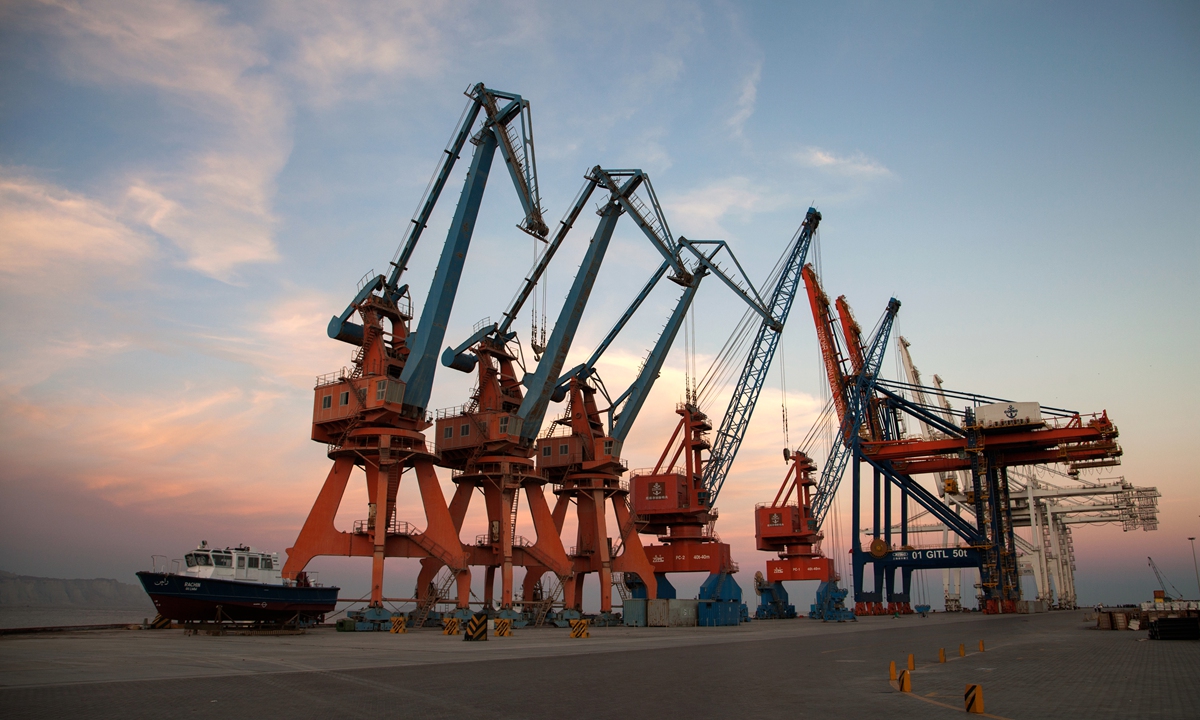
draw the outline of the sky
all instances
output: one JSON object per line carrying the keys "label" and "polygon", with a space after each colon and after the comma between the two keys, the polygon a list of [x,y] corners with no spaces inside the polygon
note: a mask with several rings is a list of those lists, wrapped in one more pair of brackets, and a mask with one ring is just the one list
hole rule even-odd
{"label": "sky", "polygon": [[[450,2],[93,2],[9,0],[0,14],[0,403],[0,569],[49,577],[114,577],[131,583],[153,553],[177,557],[200,540],[283,550],[291,544],[329,468],[323,446],[309,441],[313,378],[349,363],[350,348],[325,336],[327,318],[345,308],[365,272],[385,271],[475,82],[530,100],[546,219],[561,218],[593,165],[646,170],[676,236],[728,240],[755,283],[763,279],[813,204],[824,216],[813,255],[830,296],[846,294],[864,327],[872,327],[892,295],[903,302],[896,325],[926,378],[938,373],[952,388],[1110,415],[1119,427],[1124,463],[1089,478],[1118,477],[1162,492],[1158,531],[1125,533],[1117,526],[1078,526],[1074,535],[1080,603],[1142,601],[1157,587],[1147,555],[1185,595],[1197,596],[1188,536],[1200,536],[1200,505],[1189,420],[1200,399],[1194,364],[1200,348],[1194,289],[1200,197],[1200,11],[1191,3],[1022,3]],[[741,565],[743,589],[769,556],[754,550],[752,505],[771,499],[786,471],[780,449],[798,444],[824,403],[812,318],[800,299],[721,501],[719,530]],[[532,260],[533,240],[514,228],[523,214],[503,171],[492,174],[446,339],[456,345],[482,317],[499,317]],[[621,221],[568,363],[585,358],[660,260],[632,223]],[[652,465],[670,434],[683,390],[684,352],[676,347],[624,450],[631,468]],[[667,288],[657,293],[600,366],[610,388],[630,380],[675,301]],[[741,314],[737,298],[710,280],[695,303],[697,366],[706,367]],[[466,166],[460,162],[407,273],[418,305],[428,288]],[[593,223],[587,212],[547,278],[552,315],[565,295]],[[311,567],[354,598],[370,587],[367,559],[318,558]],[[473,380],[440,368],[430,407],[460,405]],[[411,592],[417,561],[389,560],[386,591],[397,597]],[[366,517],[361,479],[351,483],[338,523]],[[416,489],[402,486],[399,515],[423,526]]]}

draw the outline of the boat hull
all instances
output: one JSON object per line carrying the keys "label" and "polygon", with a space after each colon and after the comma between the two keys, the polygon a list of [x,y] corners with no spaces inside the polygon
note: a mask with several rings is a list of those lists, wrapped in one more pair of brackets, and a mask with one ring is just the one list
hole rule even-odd
{"label": "boat hull", "polygon": [[160,615],[175,621],[207,621],[224,620],[247,621],[274,621],[287,620],[297,615],[312,617],[330,612],[335,608],[339,587],[296,587],[210,578],[197,578],[179,575],[141,571],[136,574]]}

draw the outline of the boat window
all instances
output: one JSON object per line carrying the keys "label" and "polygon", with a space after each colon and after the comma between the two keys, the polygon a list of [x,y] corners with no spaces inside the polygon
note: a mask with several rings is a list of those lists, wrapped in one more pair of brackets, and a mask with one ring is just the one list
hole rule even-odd
{"label": "boat window", "polygon": [[260,557],[256,556],[249,557],[249,562],[248,567],[251,569],[259,569],[259,558]]}
{"label": "boat window", "polygon": [[237,568],[242,569],[246,568],[246,560],[245,556],[237,556]]}
{"label": "boat window", "polygon": [[273,563],[271,558],[267,557],[262,557],[262,569],[267,570],[273,570]]}
{"label": "boat window", "polygon": [[210,557],[208,553],[198,552],[194,554],[194,558],[197,565],[202,566],[211,566],[212,562]]}
{"label": "boat window", "polygon": [[232,567],[232,556],[227,554],[219,553],[213,553],[212,560],[213,558],[213,564],[217,567]]}
{"label": "boat window", "polygon": [[190,568],[196,566],[196,561],[194,555],[190,553],[185,555],[185,559],[186,565]]}

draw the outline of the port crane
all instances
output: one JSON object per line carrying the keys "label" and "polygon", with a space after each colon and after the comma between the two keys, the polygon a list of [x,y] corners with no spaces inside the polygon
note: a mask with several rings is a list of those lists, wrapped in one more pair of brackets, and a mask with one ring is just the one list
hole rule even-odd
{"label": "port crane", "polygon": [[[456,574],[458,607],[467,608],[470,594],[470,569],[436,475],[435,460],[422,432],[431,425],[426,413],[438,352],[455,298],[496,149],[501,152],[525,214],[518,228],[541,239],[548,234],[539,197],[529,103],[519,95],[496,90],[479,83],[467,89],[468,103],[456,131],[445,151],[386,275],[368,276],[344,311],[329,322],[328,336],[355,346],[352,369],[320,376],[315,387],[312,440],[326,444],[333,464],[285,564],[283,576],[304,582],[303,570],[316,555],[372,556],[372,585],[366,619],[382,623],[389,614],[382,609],[384,557],[436,558]],[[408,284],[400,282],[455,165],[468,141],[474,146],[470,166],[414,333],[410,327],[413,314]],[[351,532],[337,530],[333,523],[353,468],[365,470],[368,494],[368,518],[356,522]],[[395,518],[395,498],[404,471],[415,471],[427,524],[423,531]]]}
{"label": "port crane", "polygon": [[[1126,532],[1138,529],[1151,531],[1157,528],[1157,500],[1160,495],[1156,488],[1134,486],[1121,477],[1096,482],[1083,479],[1080,473],[1062,472],[1044,465],[1009,468],[1013,527],[1030,529],[1030,539],[1014,535],[1021,573],[1034,576],[1038,600],[1050,607],[1069,609],[1075,607],[1073,525],[1087,523],[1119,523]],[[916,403],[934,409],[929,397],[936,395],[943,420],[954,421],[941,377],[933,375],[933,394],[923,387],[921,376],[912,361],[908,339],[899,337],[896,344],[904,367],[904,375],[912,389],[906,394]],[[942,500],[960,515],[974,513],[973,499],[959,489],[971,485],[967,472],[937,472],[937,489]],[[954,568],[954,583],[949,583],[948,568],[943,568],[943,584],[947,612],[961,609],[961,568]],[[909,533],[942,533],[942,546],[950,547],[949,529],[937,522],[909,526]],[[944,439],[943,434],[920,421],[922,440]],[[919,512],[910,521],[922,519]]]}
{"label": "port crane", "polygon": [[[620,452],[648,396],[692,304],[702,279],[710,274],[719,278],[755,313],[774,326],[774,319],[725,241],[690,240],[681,236],[677,241],[680,254],[690,262],[682,276],[676,272],[668,277],[684,288],[656,342],[629,387],[613,399],[595,370],[598,361],[668,269],[667,261],[658,269],[589,359],[564,374],[558,381],[558,392],[568,399],[566,411],[538,441],[539,468],[543,468],[560,498],[556,510],[565,514],[567,503],[575,503],[578,522],[577,541],[571,553],[578,578],[595,572],[600,578],[601,613],[611,612],[612,573],[620,571],[641,597],[672,597],[661,593],[640,538],[641,518],[631,512],[628,496],[631,490],[619,477],[626,471]],[[576,613],[582,608],[583,583],[577,582],[565,605]],[[608,536],[606,506],[612,504],[618,539],[614,543]],[[717,260],[731,262],[736,272],[727,272]],[[598,395],[609,404],[603,412],[598,405]]]}
{"label": "port crane", "polygon": [[[1147,556],[1149,566],[1153,571],[1163,593],[1164,601],[1169,601],[1183,597],[1183,594],[1179,592],[1177,588],[1171,584],[1167,580],[1151,557]],[[1173,596],[1169,594],[1167,588],[1169,585],[1174,594]]]}
{"label": "port crane", "polygon": [[680,420],[653,470],[633,474],[630,484],[634,510],[643,523],[640,532],[657,535],[660,544],[646,547],[654,566],[658,597],[674,597],[674,590],[666,575],[673,572],[708,572],[699,594],[714,614],[713,624],[737,623],[741,605],[741,588],[731,575],[738,570],[731,557],[729,545],[721,541],[714,528],[717,517],[716,500],[730,472],[767,375],[800,282],[800,271],[822,215],[811,207],[780,261],[778,277],[750,345],[748,354],[713,442],[707,437],[712,428],[706,414],[692,400],[677,407]]}
{"label": "port crane", "polygon": [[[833,495],[823,488],[834,488],[849,462],[853,475],[852,550],[856,615],[909,611],[911,573],[915,568],[980,567],[981,609],[990,612],[1013,612],[1020,592],[1008,467],[1064,462],[1073,471],[1118,464],[1121,451],[1116,442],[1117,430],[1105,412],[1085,417],[1075,411],[882,379],[876,376],[858,400],[864,418],[847,425],[848,403],[836,400],[848,386],[845,378],[863,363],[855,360],[858,330],[842,301],[835,321],[813,270],[806,271],[815,323],[841,429],[813,500],[813,516],[820,516]],[[911,477],[923,473],[968,472],[971,484],[966,496],[974,507],[974,526]],[[910,499],[962,539],[966,547],[917,549],[908,544],[908,508]],[[861,547],[861,466],[865,463],[873,471],[871,540],[867,551]],[[903,437],[903,418],[923,422],[939,435],[930,439]],[[892,545],[892,487],[900,489],[899,548]],[[960,412],[928,403],[931,396],[964,399],[970,404]],[[863,589],[864,567],[873,565],[874,591]],[[840,325],[849,359],[842,357],[833,341]],[[901,570],[902,586],[896,589],[895,570]],[[887,605],[883,604],[886,583]]]}
{"label": "port crane", "polygon": [[[453,470],[457,488],[450,505],[450,515],[459,531],[475,491],[483,493],[490,531],[476,538],[470,563],[485,566],[485,604],[492,605],[495,569],[501,570],[500,614],[524,622],[514,610],[513,566],[528,568],[521,600],[528,605],[534,601],[533,584],[548,570],[557,576],[568,597],[575,597],[578,579],[576,565],[565,551],[560,538],[565,509],[550,510],[543,491],[546,469],[538,464],[538,437],[549,402],[564,395],[560,375],[619,218],[628,213],[664,258],[651,286],[670,269],[673,280],[692,288],[700,279],[679,260],[679,247],[670,234],[648,178],[641,170],[606,170],[596,165],[586,176],[584,185],[553,238],[498,323],[484,323],[465,341],[443,352],[442,364],[462,372],[477,372],[478,384],[468,404],[436,413],[436,433],[441,464]],[[537,366],[520,380],[516,373],[516,333],[510,329],[526,299],[530,296],[578,216],[596,190],[608,190],[609,197],[598,212],[600,220]],[[516,534],[519,496],[524,491],[537,538],[532,542]],[[436,557],[424,560],[417,587],[426,589],[441,565]],[[632,551],[624,562],[631,563],[630,570],[645,569],[645,559]],[[612,454],[611,447],[601,447],[601,456],[590,461],[606,462]],[[638,198],[641,190],[649,201]]]}
{"label": "port crane", "polygon": [[[838,430],[819,480],[812,480],[816,465],[803,449],[785,449],[784,456],[791,466],[773,502],[755,507],[757,549],[777,552],[779,559],[768,561],[766,579],[755,583],[761,600],[755,615],[761,618],[794,617],[783,582],[793,580],[820,580],[810,617],[838,621],[853,619],[854,614],[843,606],[847,592],[838,586],[839,578],[829,559],[821,553],[822,526],[851,456],[851,450],[861,437],[881,437],[885,424],[873,391],[878,379],[886,347],[900,302],[892,297],[872,337],[866,343],[844,295],[831,305],[811,264],[805,265],[801,272],[809,298],[825,370],[832,392],[831,403],[837,412]],[[842,329],[841,342],[836,331],[839,325]],[[795,504],[788,503],[794,494]]]}

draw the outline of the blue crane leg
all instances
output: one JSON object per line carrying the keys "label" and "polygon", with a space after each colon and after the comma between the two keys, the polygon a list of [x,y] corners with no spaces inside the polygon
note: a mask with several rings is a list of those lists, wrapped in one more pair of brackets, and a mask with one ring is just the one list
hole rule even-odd
{"label": "blue crane leg", "polygon": [[485,133],[475,151],[459,202],[421,315],[417,331],[408,337],[409,357],[405,365],[401,379],[406,383],[405,412],[413,416],[422,416],[429,400],[440,347],[444,339],[447,323],[452,309],[496,147],[496,141],[493,133]]}

